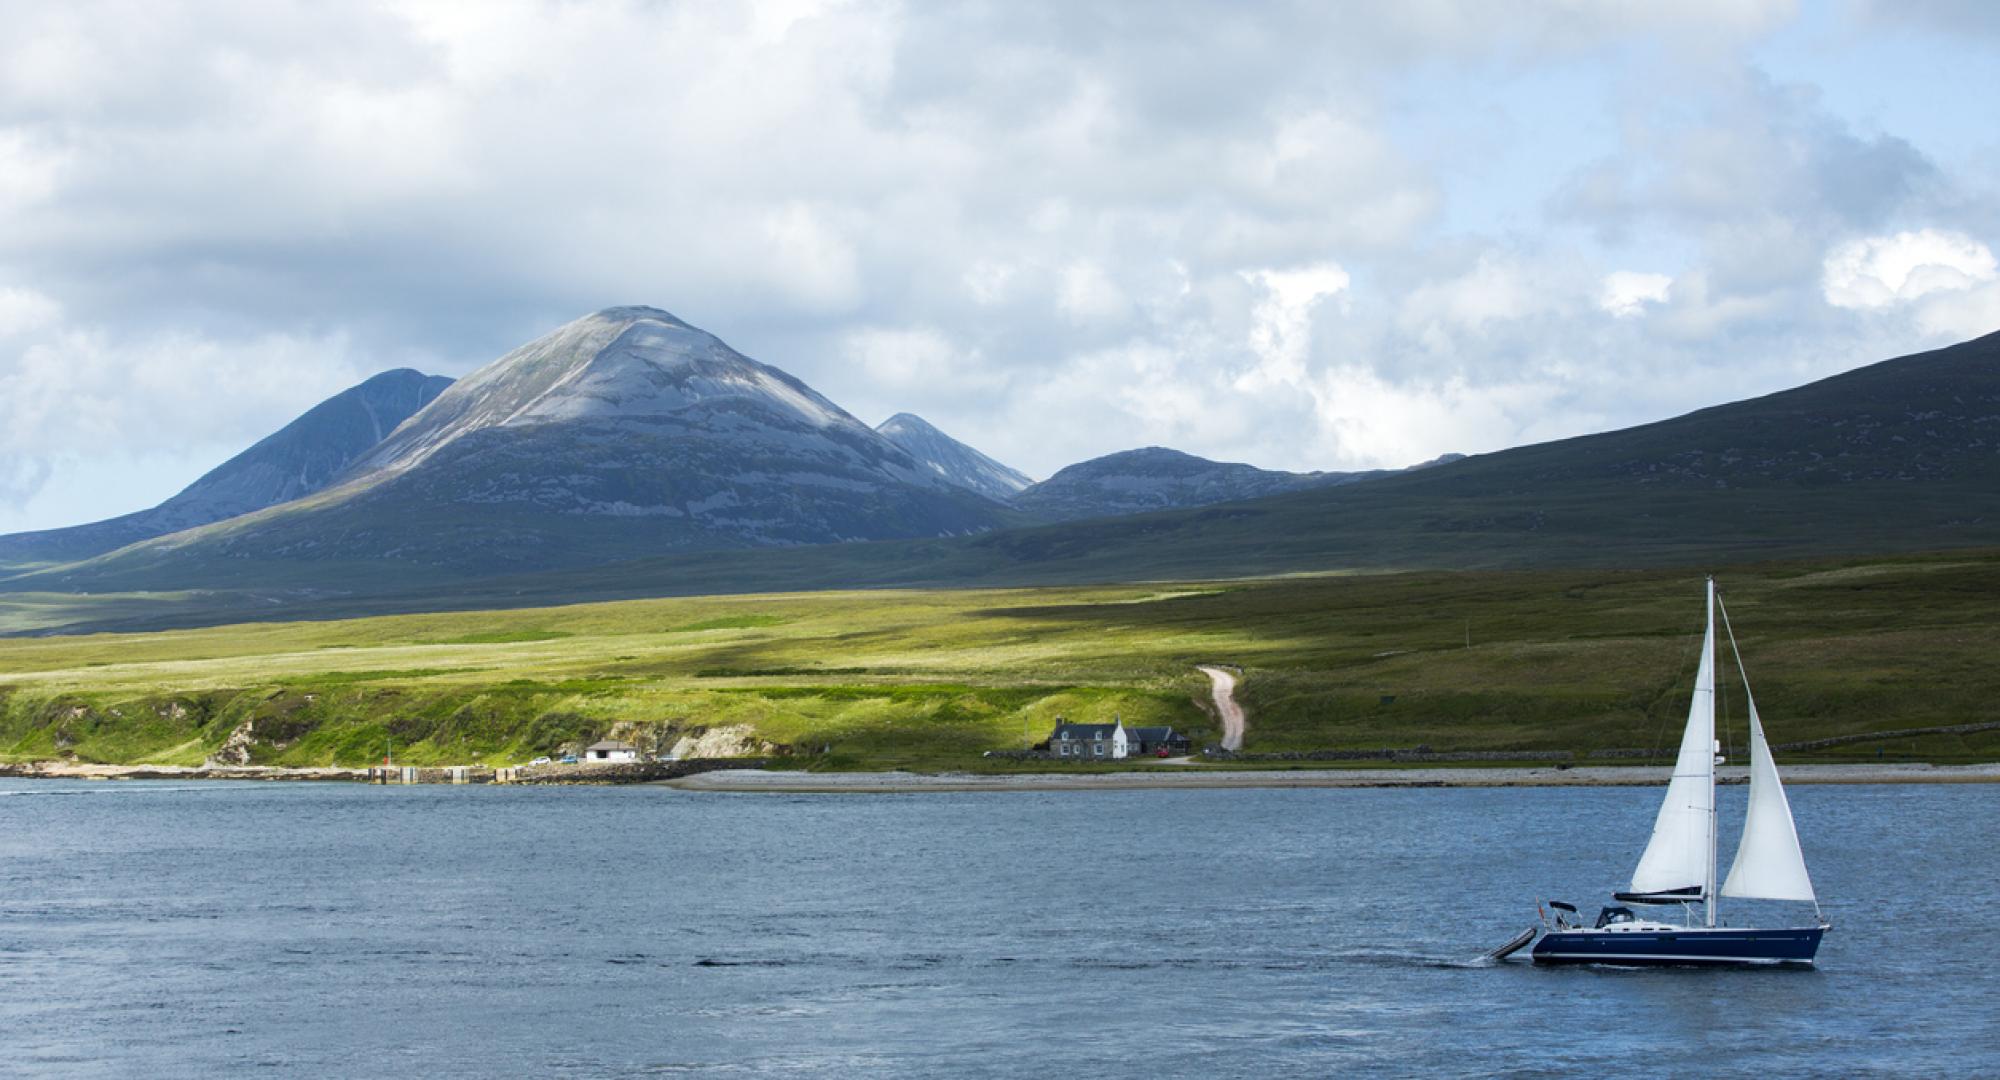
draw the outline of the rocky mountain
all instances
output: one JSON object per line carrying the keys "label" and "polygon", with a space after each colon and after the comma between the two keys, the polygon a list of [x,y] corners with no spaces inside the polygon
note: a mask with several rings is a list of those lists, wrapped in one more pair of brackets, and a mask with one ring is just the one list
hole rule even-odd
{"label": "rocky mountain", "polygon": [[1008,502],[1034,482],[1031,478],[954,439],[921,418],[909,413],[898,413],[876,427],[876,431],[911,455],[924,467],[950,483],[1001,502]]}
{"label": "rocky mountain", "polygon": [[1374,472],[1302,474],[1260,469],[1246,464],[1216,462],[1167,448],[1150,447],[1111,454],[1064,468],[1048,479],[1024,490],[1013,500],[1016,508],[1043,521],[1066,521],[1198,506],[1254,498],[1325,485],[1348,483],[1382,474]]}
{"label": "rocky mountain", "polygon": [[405,420],[443,393],[453,380],[408,369],[383,372],[316,405],[284,427],[202,476],[182,491],[153,508],[86,525],[0,537],[0,566],[70,561],[94,556],[138,541],[208,524],[300,498],[321,490]]}
{"label": "rocky mountain", "polygon": [[365,565],[369,577],[445,578],[598,563],[667,552],[965,534],[987,530],[1008,519],[1005,507],[947,482],[900,448],[790,375],[741,355],[714,337],[656,308],[623,306],[579,319],[457,381],[348,468],[335,484],[303,500],[143,544],[110,556],[115,567],[182,567],[204,581],[247,563]]}
{"label": "rocky mountain", "polygon": [[[990,531],[974,536],[773,549],[712,549],[468,581],[384,576],[398,556],[334,567],[260,555],[184,557],[159,539],[95,561],[0,581],[0,624],[23,630],[147,629],[229,621],[566,603],[631,596],[896,586],[1018,585],[1219,578],[1273,573],[1494,567],[1719,568],[1762,560],[2000,547],[2000,333],[1960,345],[1879,363],[1801,387],[1624,430],[1511,449],[1381,476],[1367,482],[1315,487],[1231,503]],[[46,595],[15,602],[6,592],[92,592],[59,605]],[[200,594],[103,596],[130,589],[194,589]],[[1869,589],[1865,576],[1841,587]],[[1588,589],[1565,598],[1587,604]]]}

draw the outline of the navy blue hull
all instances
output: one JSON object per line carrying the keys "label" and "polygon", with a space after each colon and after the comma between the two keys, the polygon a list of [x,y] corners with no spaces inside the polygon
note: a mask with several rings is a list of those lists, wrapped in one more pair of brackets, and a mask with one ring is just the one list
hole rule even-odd
{"label": "navy blue hull", "polygon": [[1537,964],[1592,963],[1624,965],[1667,965],[1812,964],[1824,932],[1822,927],[1776,929],[1689,928],[1654,932],[1561,931],[1546,933],[1535,945],[1531,956]]}

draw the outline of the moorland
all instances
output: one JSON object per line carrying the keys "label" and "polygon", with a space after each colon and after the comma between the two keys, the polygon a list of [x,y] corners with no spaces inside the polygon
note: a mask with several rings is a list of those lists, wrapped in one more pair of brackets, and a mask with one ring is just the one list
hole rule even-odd
{"label": "moorland", "polygon": [[[0,759],[196,765],[229,746],[244,761],[283,765],[370,764],[392,748],[398,762],[508,764],[613,735],[661,743],[677,736],[732,729],[777,765],[824,769],[1047,768],[983,755],[1044,740],[1056,719],[1175,725],[1203,744],[1216,738],[1198,662],[1239,664],[1253,752],[1417,748],[1470,755],[1563,750],[1594,760],[1636,760],[1673,747],[1685,712],[1701,629],[1700,570],[1424,571],[1095,586],[892,590],[665,598],[505,610],[236,625],[146,633],[0,639]],[[1756,563],[1716,570],[1762,713],[1776,743],[1848,737],[1831,746],[1780,754],[1781,761],[1979,761],[2000,757],[2000,731],[1878,737],[1880,733],[1989,720],[2000,686],[1991,646],[2000,630],[2000,551]],[[1723,695],[1726,739],[1740,752],[1744,707],[1735,686]]]}

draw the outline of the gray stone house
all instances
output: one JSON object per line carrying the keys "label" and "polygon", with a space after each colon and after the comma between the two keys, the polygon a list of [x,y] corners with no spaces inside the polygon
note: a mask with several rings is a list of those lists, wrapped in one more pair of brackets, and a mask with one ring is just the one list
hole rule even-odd
{"label": "gray stone house", "polygon": [[1049,743],[1051,753],[1058,758],[1075,759],[1121,759],[1127,757],[1130,750],[1130,740],[1120,721],[1111,725],[1099,724],[1077,724],[1062,722],[1057,724]]}
{"label": "gray stone house", "polygon": [[1111,725],[1058,722],[1048,742],[1050,755],[1060,759],[1122,759],[1126,757],[1157,754],[1161,749],[1185,753],[1191,748],[1191,742],[1186,736],[1176,734],[1170,726],[1159,726],[1127,728],[1118,720]]}

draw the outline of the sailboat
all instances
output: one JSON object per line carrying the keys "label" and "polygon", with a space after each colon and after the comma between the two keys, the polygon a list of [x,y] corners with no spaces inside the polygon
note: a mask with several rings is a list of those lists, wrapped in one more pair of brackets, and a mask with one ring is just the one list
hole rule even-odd
{"label": "sailboat", "polygon": [[[1714,780],[1721,745],[1715,738],[1717,617],[1718,611],[1740,674],[1743,664],[1712,578],[1706,584],[1707,622],[1690,711],[1673,772],[1650,839],[1626,891],[1612,894],[1619,905],[1604,907],[1591,927],[1583,925],[1572,905],[1554,902],[1554,919],[1531,951],[1537,964],[1592,963],[1627,965],[1811,965],[1829,924],[1820,913],[1788,803],[1745,674],[1743,680],[1749,718],[1751,767],[1748,806],[1734,862],[1717,890],[1717,818]],[[1718,897],[1812,902],[1816,925],[1784,928],[1735,928],[1719,922]],[[1682,906],[1683,922],[1676,924],[1637,916],[1625,904]]]}

